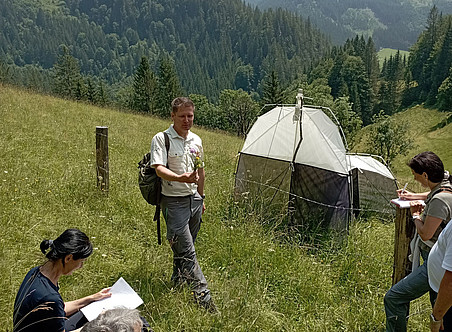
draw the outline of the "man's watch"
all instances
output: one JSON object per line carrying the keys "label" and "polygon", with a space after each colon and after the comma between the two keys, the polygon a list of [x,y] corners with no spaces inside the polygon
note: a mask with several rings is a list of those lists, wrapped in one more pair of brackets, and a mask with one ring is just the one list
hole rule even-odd
{"label": "man's watch", "polygon": [[438,320],[437,321],[433,314],[432,312],[430,315],[430,319],[431,323],[441,323],[442,319]]}
{"label": "man's watch", "polygon": [[204,200],[206,196],[205,195],[201,195],[202,199]]}

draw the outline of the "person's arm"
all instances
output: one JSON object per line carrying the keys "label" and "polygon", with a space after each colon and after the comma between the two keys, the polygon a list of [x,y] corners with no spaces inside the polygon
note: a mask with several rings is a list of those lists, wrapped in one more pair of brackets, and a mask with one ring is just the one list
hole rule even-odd
{"label": "person's arm", "polygon": [[175,173],[163,165],[153,165],[153,167],[155,167],[156,172],[158,176],[168,181],[173,181],[189,183],[194,183],[198,182],[198,175],[196,171],[194,172],[187,172],[179,175]]}
{"label": "person's arm", "polygon": [[[205,177],[205,173],[204,168],[199,168],[198,171],[198,175],[199,177],[198,182],[198,186],[197,190],[200,195],[203,196],[204,196],[204,191]],[[205,204],[205,201],[203,201],[203,204],[202,212],[203,214],[206,209]]]}
{"label": "person's arm", "polygon": [[198,180],[197,185],[198,185],[197,189],[198,193],[202,196],[204,195],[205,174],[204,168],[200,168],[197,170],[198,174]]}
{"label": "person's arm", "polygon": [[411,200],[426,200],[428,195],[430,192],[417,193],[413,193],[406,190],[400,189],[398,189],[397,192],[398,196],[400,199]]}
{"label": "person's arm", "polygon": [[72,301],[66,302],[65,303],[64,312],[65,310],[66,316],[69,316],[75,313],[82,308],[91,303],[105,298],[111,297],[112,294],[109,292],[111,288],[105,288],[100,291],[96,293],[80,299]]}
{"label": "person's arm", "polygon": [[[433,308],[432,314],[436,321],[441,321],[444,316],[449,309],[452,305],[452,271],[446,270],[444,275],[441,281],[438,293],[438,295]],[[431,322],[430,326],[431,332],[437,332],[443,324],[435,323]]]}
{"label": "person's arm", "polygon": [[413,214],[413,219],[418,233],[423,241],[427,241],[431,239],[440,225],[443,220],[439,218],[430,216],[426,216],[424,222],[420,219],[419,214]]}

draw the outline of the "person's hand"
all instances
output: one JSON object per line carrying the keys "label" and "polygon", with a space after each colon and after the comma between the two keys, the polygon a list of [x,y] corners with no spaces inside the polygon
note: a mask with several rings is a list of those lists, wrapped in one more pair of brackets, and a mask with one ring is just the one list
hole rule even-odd
{"label": "person's hand", "polygon": [[187,172],[180,175],[179,176],[179,180],[180,182],[191,183],[197,183],[199,179],[199,177],[197,171],[193,171],[195,172]]}
{"label": "person's hand", "polygon": [[110,293],[111,287],[107,287],[109,288],[105,288],[100,291],[96,293],[91,295],[92,302],[98,301],[103,299],[106,298],[111,297],[112,293]]}
{"label": "person's hand", "polygon": [[410,211],[412,216],[419,215],[421,214],[424,208],[424,207],[421,201],[417,200],[415,201],[410,202]]}
{"label": "person's hand", "polygon": [[431,320],[430,321],[430,331],[433,332],[439,332],[440,330],[444,330],[443,322],[442,318],[439,322],[435,322]]}
{"label": "person's hand", "polygon": [[202,209],[202,213],[203,215],[206,209],[204,201],[203,204]]}
{"label": "person's hand", "polygon": [[400,189],[398,189],[397,192],[399,198],[403,200],[409,200],[414,199],[414,196],[415,194],[406,190]]}

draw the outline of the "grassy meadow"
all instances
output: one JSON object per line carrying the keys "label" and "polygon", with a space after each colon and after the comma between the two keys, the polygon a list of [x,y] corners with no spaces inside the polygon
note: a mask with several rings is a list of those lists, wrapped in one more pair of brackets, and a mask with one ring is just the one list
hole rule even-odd
{"label": "grassy meadow", "polygon": [[[232,135],[196,128],[192,129],[203,138],[206,155],[206,211],[196,245],[199,261],[221,314],[212,316],[195,305],[187,288],[173,288],[169,280],[172,268],[172,255],[168,244],[157,245],[156,225],[152,220],[154,209],[143,200],[138,189],[136,163],[149,148],[152,135],[168,127],[169,120],[111,110],[39,95],[0,85],[0,262],[0,315],[3,319],[2,330],[11,331],[14,298],[26,272],[31,268],[44,262],[39,246],[40,240],[54,238],[67,228],[78,227],[91,237],[95,250],[82,269],[61,279],[60,290],[64,299],[69,300],[88,295],[112,284],[121,276],[138,292],[144,301],[140,309],[156,332],[163,331],[384,331],[383,296],[391,284],[393,241],[393,220],[358,220],[351,228],[349,237],[342,243],[326,240],[321,246],[301,245],[282,240],[278,233],[262,225],[259,214],[242,211],[232,203],[231,196],[237,154],[244,141]],[[401,121],[410,121],[418,147],[410,155],[428,149],[438,152],[448,168],[452,169],[452,155],[447,148],[452,139],[451,126],[429,131],[445,118],[444,114],[418,107],[397,115]],[[95,126],[109,126],[110,190],[108,195],[96,189],[95,149]],[[429,304],[425,297],[413,303],[409,331],[427,331]],[[394,169],[402,181],[411,180],[409,170],[404,165],[408,157],[400,157]],[[162,220],[162,236],[166,233]]]}

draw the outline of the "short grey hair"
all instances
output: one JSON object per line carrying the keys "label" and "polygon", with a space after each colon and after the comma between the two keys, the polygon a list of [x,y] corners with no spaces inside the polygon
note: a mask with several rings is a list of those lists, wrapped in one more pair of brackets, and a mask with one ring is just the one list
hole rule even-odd
{"label": "short grey hair", "polygon": [[85,325],[81,331],[84,332],[134,332],[136,327],[140,327],[140,331],[143,324],[139,314],[138,310],[134,309],[120,308],[114,308],[106,311],[102,313],[95,319]]}

